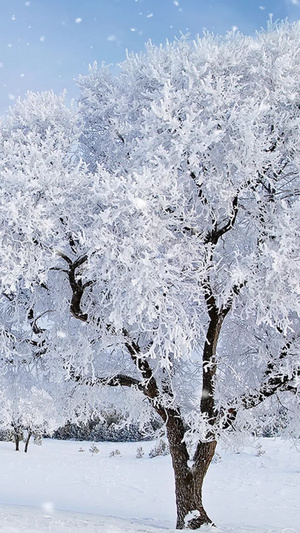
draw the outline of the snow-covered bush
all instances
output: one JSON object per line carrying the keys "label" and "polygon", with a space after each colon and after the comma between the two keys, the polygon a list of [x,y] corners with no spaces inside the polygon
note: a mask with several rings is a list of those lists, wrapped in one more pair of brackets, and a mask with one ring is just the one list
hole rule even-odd
{"label": "snow-covered bush", "polygon": [[150,458],[153,458],[159,456],[164,456],[170,454],[169,446],[165,440],[160,439],[159,441],[154,448],[150,450],[149,455]]}
{"label": "snow-covered bush", "polygon": [[120,450],[118,449],[113,450],[111,451],[109,456],[112,457],[120,456],[121,454]]}
{"label": "snow-covered bush", "polygon": [[97,454],[99,451],[99,449],[94,443],[90,446],[89,451],[90,451],[92,455]]}
{"label": "snow-covered bush", "polygon": [[144,455],[144,451],[142,447],[143,446],[139,446],[136,451],[136,458],[141,459]]}

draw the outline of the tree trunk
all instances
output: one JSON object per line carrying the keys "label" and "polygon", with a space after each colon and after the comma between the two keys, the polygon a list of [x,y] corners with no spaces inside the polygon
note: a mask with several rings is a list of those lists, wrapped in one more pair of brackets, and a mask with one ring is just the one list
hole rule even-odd
{"label": "tree trunk", "polygon": [[15,451],[19,451],[19,449],[20,437],[18,433],[15,433]]}
{"label": "tree trunk", "polygon": [[174,473],[177,515],[176,529],[197,529],[204,524],[213,524],[206,512],[203,505],[202,498],[202,489],[204,478],[214,454],[216,442],[199,443],[195,455],[193,468],[188,465],[189,457],[185,442],[183,440],[185,431],[183,422],[179,414],[169,412],[166,424],[168,438]]}
{"label": "tree trunk", "polygon": [[27,453],[30,439],[31,437],[31,433],[29,430],[27,436],[25,443],[24,452]]}
{"label": "tree trunk", "polygon": [[217,443],[215,440],[208,442],[199,442],[194,457],[194,463],[192,468],[193,472],[194,492],[195,496],[196,508],[200,514],[191,521],[190,529],[197,529],[202,525],[208,523],[214,525],[204,509],[202,501],[202,494],[203,482],[214,455]]}

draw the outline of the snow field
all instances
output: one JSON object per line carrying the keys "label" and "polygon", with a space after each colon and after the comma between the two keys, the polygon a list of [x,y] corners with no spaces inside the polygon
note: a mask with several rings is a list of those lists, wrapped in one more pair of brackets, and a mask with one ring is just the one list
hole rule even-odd
{"label": "snow field", "polygon": [[[91,442],[61,441],[46,439],[41,447],[32,445],[28,454],[14,451],[12,443],[0,442],[1,483],[0,488],[0,531],[4,533],[38,533],[48,531],[56,533],[152,533],[174,532],[175,516],[174,484],[170,456],[158,457],[151,459],[147,456],[154,443],[96,443],[99,453],[90,453]],[[261,439],[259,449],[256,442],[237,453],[218,449],[221,459],[211,465],[204,488],[204,502],[210,515],[219,526],[215,529],[208,527],[202,529],[203,533],[300,533],[299,485],[300,475],[300,453],[292,443],[276,439]],[[137,446],[141,446],[146,454],[140,459],[136,458]],[[118,448],[120,455],[110,456]]]}

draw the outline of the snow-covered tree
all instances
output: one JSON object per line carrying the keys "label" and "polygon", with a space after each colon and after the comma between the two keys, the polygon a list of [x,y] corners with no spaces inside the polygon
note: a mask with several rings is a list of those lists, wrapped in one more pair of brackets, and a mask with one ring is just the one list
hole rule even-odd
{"label": "snow-covered tree", "polygon": [[32,436],[36,443],[41,443],[43,435],[50,435],[65,421],[62,415],[62,412],[57,410],[57,402],[45,389],[36,387],[38,379],[32,375],[24,377],[24,372],[15,372],[13,378],[9,380],[7,375],[5,380],[1,387],[0,427],[10,435],[15,444],[16,451],[19,451],[20,442],[24,440],[24,451],[28,452],[28,446]]}
{"label": "snow-covered tree", "polygon": [[[12,424],[19,428],[16,435],[24,430],[24,418],[28,409],[24,410],[24,398],[32,398],[30,413],[34,408],[34,398],[40,393],[51,394],[58,417],[44,420],[45,431],[51,431],[68,420],[75,423],[84,422],[96,414],[99,418],[100,410],[110,409],[113,403],[119,403],[124,412],[128,411],[123,394],[110,391],[104,391],[99,402],[99,395],[69,379],[74,372],[74,360],[82,373],[90,375],[95,348],[84,327],[78,328],[78,302],[91,283],[82,286],[77,278],[77,269],[86,262],[85,231],[91,224],[98,208],[93,195],[94,177],[87,172],[86,165],[80,161],[77,152],[79,132],[76,113],[65,106],[63,98],[50,92],[39,94],[29,93],[24,101],[18,101],[6,119],[2,120],[0,135],[1,152],[0,169],[2,186],[0,195],[1,231],[2,248],[0,254],[1,273],[0,316],[0,362],[1,380],[0,387],[3,393],[3,427]],[[133,400],[136,391],[127,391],[131,406],[128,424],[136,418],[137,402]]]}
{"label": "snow-covered tree", "polygon": [[[25,101],[19,101],[1,123],[0,136],[1,153],[0,164],[1,183],[0,204],[2,250],[0,254],[1,273],[0,316],[0,348],[2,404],[1,417],[3,427],[12,426],[16,437],[26,430],[30,436],[43,432],[51,432],[73,416],[75,405],[71,398],[73,386],[64,385],[63,363],[57,370],[48,358],[50,338],[64,327],[61,321],[57,327],[51,319],[55,309],[54,293],[61,300],[60,288],[49,275],[57,260],[56,249],[61,250],[60,242],[70,242],[68,212],[63,203],[68,202],[67,191],[71,194],[74,182],[83,185],[83,180],[79,176],[82,171],[75,154],[78,138],[77,115],[64,105],[64,96],[59,97],[50,92],[39,94],[29,93]],[[77,233],[73,226],[71,234]]]}
{"label": "snow-covered tree", "polygon": [[[177,527],[195,529],[211,521],[202,504],[202,485],[219,438],[232,436],[237,431],[255,431],[278,420],[278,413],[285,409],[285,432],[299,436],[299,266],[300,204],[299,200],[300,24],[283,24],[253,38],[234,33],[223,39],[207,35],[191,44],[186,39],[158,48],[149,44],[144,55],[128,57],[119,76],[113,79],[106,68],[80,79],[80,136],[62,102],[53,96],[31,96],[11,114],[3,143],[1,209],[4,222],[14,206],[12,221],[3,223],[1,254],[3,291],[17,293],[19,284],[32,294],[31,322],[47,312],[47,333],[43,336],[47,369],[53,380],[68,379],[100,395],[102,385],[127,388],[133,405],[150,405],[165,423],[174,471],[177,508]],[[31,147],[21,160],[13,156],[18,137],[23,135],[21,145],[32,138],[19,122],[19,113],[34,132],[35,162],[30,162]],[[53,127],[52,131],[40,126],[44,115]]]}
{"label": "snow-covered tree", "polygon": [[[202,484],[220,433],[241,429],[254,430],[265,422],[272,423],[282,405],[290,413],[292,432],[299,434],[295,413],[299,405],[299,163],[299,120],[300,110],[299,25],[283,24],[253,38],[233,34],[221,39],[208,35],[190,44],[186,39],[158,48],[149,44],[145,55],[129,57],[117,79],[109,78],[107,70],[93,70],[89,77],[81,78],[82,154],[93,171],[97,162],[109,171],[104,177],[98,166],[99,185],[95,191],[101,211],[99,225],[92,229],[89,245],[92,249],[84,277],[94,281],[93,292],[82,301],[82,309],[90,309],[87,320],[99,320],[110,336],[119,334],[137,372],[119,379],[140,389],[165,421],[175,473],[178,518],[177,526],[195,528],[210,520],[202,505]],[[103,293],[100,301],[92,297],[97,287]],[[187,447],[193,443],[193,456]]]}

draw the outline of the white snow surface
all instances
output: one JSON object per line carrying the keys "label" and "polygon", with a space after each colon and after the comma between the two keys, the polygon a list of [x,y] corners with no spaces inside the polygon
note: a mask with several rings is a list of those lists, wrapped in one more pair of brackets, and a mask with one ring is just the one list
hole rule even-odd
{"label": "white snow surface", "polygon": [[[175,533],[175,508],[174,485],[170,456],[149,458],[148,453],[155,443],[95,443],[100,452],[92,454],[89,450],[92,443],[44,439],[42,447],[31,445],[28,454],[14,451],[12,443],[0,442],[0,531],[6,533],[35,533],[40,532],[65,533]],[[300,533],[300,452],[293,443],[271,438],[260,439],[261,448],[257,448],[258,440],[236,453],[218,448],[221,459],[211,465],[204,487],[204,501],[207,511],[218,527],[201,527],[201,533]],[[145,453],[141,459],[136,458],[137,446],[142,446]],[[110,453],[118,449],[120,454],[110,457]],[[81,447],[85,452],[78,452]]]}

